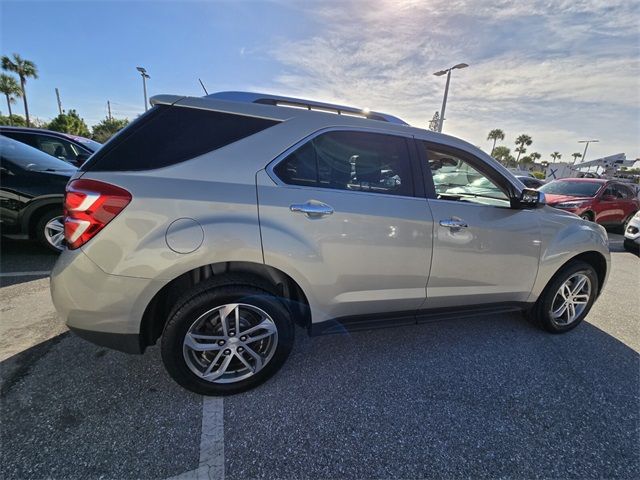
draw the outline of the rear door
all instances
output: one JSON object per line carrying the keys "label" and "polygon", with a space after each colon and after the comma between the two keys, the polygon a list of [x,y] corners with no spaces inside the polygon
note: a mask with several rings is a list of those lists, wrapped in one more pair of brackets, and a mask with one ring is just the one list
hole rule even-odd
{"label": "rear door", "polygon": [[321,133],[285,153],[266,170],[258,173],[258,203],[265,262],[290,274],[303,286],[314,313],[314,322],[370,313],[398,313],[397,321],[414,322],[414,311],[424,302],[431,255],[432,220],[420,183],[415,189],[413,168],[417,166],[412,138],[365,131],[334,130]]}
{"label": "rear door", "polygon": [[433,256],[424,309],[479,305],[488,303],[523,302],[527,300],[536,278],[540,253],[540,229],[536,210],[512,209],[510,205],[507,182],[498,172],[487,169],[487,164],[465,151],[433,143],[419,142],[427,185],[426,191],[431,193],[428,201],[434,220]]}

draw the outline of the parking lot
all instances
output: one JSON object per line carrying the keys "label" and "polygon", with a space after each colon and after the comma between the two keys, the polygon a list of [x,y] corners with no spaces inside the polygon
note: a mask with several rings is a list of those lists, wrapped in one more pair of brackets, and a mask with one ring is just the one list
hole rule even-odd
{"label": "parking lot", "polygon": [[582,326],[565,335],[552,336],[527,323],[519,314],[501,314],[365,332],[310,338],[300,329],[291,358],[274,378],[255,390],[222,399],[203,398],[178,387],[162,369],[158,347],[150,348],[144,356],[130,356],[89,344],[68,333],[56,316],[49,298],[47,274],[56,258],[34,244],[2,239],[0,354],[2,373],[2,478],[194,478],[415,478],[420,477],[639,478],[640,346],[640,258],[622,250],[621,235],[611,234],[612,270],[606,289]]}

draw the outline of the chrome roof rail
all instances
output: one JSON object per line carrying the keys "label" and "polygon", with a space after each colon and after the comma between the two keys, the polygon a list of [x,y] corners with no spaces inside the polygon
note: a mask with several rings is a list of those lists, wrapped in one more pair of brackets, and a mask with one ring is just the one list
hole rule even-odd
{"label": "chrome roof rail", "polygon": [[388,114],[352,107],[290,97],[250,92],[227,91],[206,95],[207,98],[247,103],[254,103],[318,111],[353,116],[403,125],[408,125],[406,122],[394,116]]}

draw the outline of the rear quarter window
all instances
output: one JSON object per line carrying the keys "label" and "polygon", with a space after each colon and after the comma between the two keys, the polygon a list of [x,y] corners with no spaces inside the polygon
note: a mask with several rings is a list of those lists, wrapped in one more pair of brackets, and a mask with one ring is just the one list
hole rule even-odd
{"label": "rear quarter window", "polygon": [[89,171],[135,171],[155,169],[176,164],[215,150],[247,137],[279,123],[279,121],[184,107],[158,105],[132,123],[106,144],[83,165],[82,170]]}

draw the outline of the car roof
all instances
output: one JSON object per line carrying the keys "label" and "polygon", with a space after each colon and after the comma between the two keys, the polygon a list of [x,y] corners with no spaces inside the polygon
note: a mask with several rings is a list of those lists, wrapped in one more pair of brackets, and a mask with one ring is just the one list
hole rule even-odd
{"label": "car roof", "polygon": [[20,132],[26,133],[43,134],[47,134],[64,138],[78,141],[83,140],[90,140],[88,138],[76,135],[68,134],[61,132],[38,128],[2,125],[0,127],[0,131],[2,130]]}
{"label": "car roof", "polygon": [[612,181],[608,179],[588,178],[576,178],[570,177],[568,178],[564,178],[553,180],[556,181],[569,181],[576,182],[595,183],[604,184],[609,182]]}

